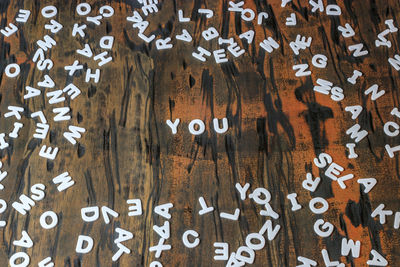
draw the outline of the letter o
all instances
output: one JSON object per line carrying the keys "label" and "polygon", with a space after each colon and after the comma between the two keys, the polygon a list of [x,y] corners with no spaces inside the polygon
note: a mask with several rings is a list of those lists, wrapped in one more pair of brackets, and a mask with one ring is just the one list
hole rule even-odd
{"label": "letter o", "polygon": [[341,9],[338,5],[332,4],[331,5],[327,5],[326,8],[326,14],[328,15],[332,15],[337,16],[341,15]]}
{"label": "letter o", "polygon": [[[114,9],[110,6],[107,5],[100,7],[99,12],[103,17],[108,17],[106,18],[113,16],[114,12]],[[104,12],[104,11],[108,11],[109,12]]]}
{"label": "letter o", "polygon": [[0,200],[0,214],[4,212],[6,210],[7,206],[7,204],[5,200],[1,199]]}
{"label": "letter o", "polygon": [[[329,205],[327,201],[324,198],[318,197],[311,199],[309,203],[309,207],[311,211],[315,214],[321,214],[327,211],[329,207]],[[322,204],[322,207],[318,208],[317,208],[314,206],[318,203]]]}
{"label": "letter o", "polygon": [[[257,233],[250,233],[246,238],[246,246],[250,248],[251,249],[256,250],[254,251],[261,250],[265,245],[265,239],[261,234]],[[260,240],[259,241],[259,243],[257,244],[250,242],[254,239]]]}
{"label": "letter o", "polygon": [[[252,198],[257,204],[264,205],[268,203],[271,199],[271,195],[269,191],[267,189],[263,188],[256,188],[249,196],[249,198]],[[261,199],[260,196],[263,195],[265,196],[264,199]]]}
{"label": "letter o", "polygon": [[163,267],[163,265],[158,261],[155,261],[151,262],[149,267]]}
{"label": "letter o", "polygon": [[[18,252],[14,254],[13,254],[10,259],[9,262],[11,267],[24,267],[28,266],[30,262],[30,258],[28,254],[24,252]],[[17,265],[16,260],[19,259],[21,258],[24,260],[20,263],[18,264]]]}
{"label": "letter o", "polygon": [[[205,130],[205,125],[203,121],[199,119],[195,119],[190,122],[188,127],[191,134],[195,135],[199,135],[203,133]],[[199,126],[198,130],[197,130],[193,127],[197,124]]]}
{"label": "letter o", "polygon": [[[43,213],[40,218],[40,225],[45,229],[50,229],[54,228],[57,224],[58,223],[58,219],[57,214],[52,211],[47,211]],[[50,224],[49,225],[46,221],[47,216],[48,217],[52,218],[50,219],[52,220]]]}
{"label": "letter o", "polygon": [[83,16],[88,15],[91,11],[91,6],[87,3],[80,3],[82,4],[78,4],[76,8],[76,13],[77,11],[78,15]]}
{"label": "letter o", "polygon": [[54,6],[47,6],[45,7],[41,10],[41,12],[42,16],[46,18],[51,18],[55,16],[56,14],[57,16],[57,8]]}
{"label": "letter o", "polygon": [[[248,9],[243,9],[241,13],[241,18],[246,21],[250,21],[254,19],[255,18],[255,14],[253,10],[246,8]],[[248,17],[246,14],[247,12],[249,15]]]}
{"label": "letter o", "polygon": [[[384,130],[385,134],[391,137],[395,137],[395,136],[399,135],[399,130],[400,126],[396,123],[392,121],[387,121],[384,126]],[[396,130],[392,131],[390,130],[390,126],[394,128]]]}
{"label": "letter o", "polygon": [[[7,77],[13,78],[19,75],[20,71],[20,69],[19,65],[15,63],[10,63],[12,64],[7,65],[5,69],[5,73]],[[14,69],[12,73],[11,70],[13,69]]]}

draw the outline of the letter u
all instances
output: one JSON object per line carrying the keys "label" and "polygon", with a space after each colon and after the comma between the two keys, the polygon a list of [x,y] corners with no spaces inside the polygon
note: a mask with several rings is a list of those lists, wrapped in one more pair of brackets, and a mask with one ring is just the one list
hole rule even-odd
{"label": "letter u", "polygon": [[214,129],[217,133],[221,134],[226,132],[228,129],[228,122],[227,118],[223,118],[222,121],[223,126],[221,129],[219,126],[219,122],[217,118],[214,118],[213,121]]}

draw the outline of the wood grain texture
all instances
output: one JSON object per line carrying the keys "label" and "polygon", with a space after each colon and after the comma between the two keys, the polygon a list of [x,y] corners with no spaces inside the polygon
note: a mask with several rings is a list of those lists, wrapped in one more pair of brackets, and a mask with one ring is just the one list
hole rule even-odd
{"label": "wood grain texture", "polygon": [[[150,24],[146,32],[155,34],[157,38],[171,37],[174,48],[167,50],[157,50],[154,41],[148,44],[136,36],[138,32],[126,18],[141,7],[136,1],[90,1],[93,17],[104,4],[111,5],[115,11],[114,17],[103,19],[100,26],[95,26],[74,12],[78,1],[24,1],[12,0],[0,2],[1,28],[14,21],[19,8],[31,10],[31,16],[26,24],[20,24],[18,32],[10,37],[0,36],[0,133],[11,133],[16,118],[4,118],[8,105],[25,107],[19,139],[8,139],[11,145],[0,152],[3,169],[8,172],[0,198],[8,202],[8,208],[0,217],[8,225],[1,229],[0,266],[6,266],[11,255],[18,251],[26,251],[31,257],[31,267],[50,255],[56,266],[148,266],[155,258],[149,247],[157,245],[159,238],[151,226],[164,224],[165,219],[152,212],[155,206],[172,201],[171,236],[166,243],[172,246],[171,251],[164,251],[159,261],[165,266],[225,266],[224,262],[213,261],[213,242],[228,242],[231,253],[244,244],[246,235],[259,230],[267,218],[259,215],[261,207],[249,199],[242,201],[235,187],[236,183],[251,183],[251,190],[263,186],[272,193],[271,205],[281,216],[272,222],[282,227],[277,237],[256,254],[254,266],[296,266],[298,256],[312,258],[324,267],[320,249],[327,248],[332,260],[340,260],[348,266],[365,266],[373,248],[386,257],[392,267],[400,263],[400,233],[393,226],[393,215],[383,225],[369,215],[381,203],[394,212],[399,211],[399,157],[390,159],[384,149],[385,144],[398,145],[399,137],[389,138],[383,132],[383,123],[394,118],[389,114],[393,107],[399,107],[399,75],[386,60],[399,52],[399,33],[390,33],[387,38],[393,43],[391,48],[375,47],[375,39],[386,27],[384,21],[391,18],[398,27],[400,4],[396,0],[336,1],[343,13],[340,17],[327,16],[323,13],[312,13],[308,1],[296,0],[283,9],[279,0],[245,1],[245,7],[270,14],[263,24],[242,21],[239,14],[227,11],[229,0],[160,1],[158,14],[146,17]],[[237,59],[228,54],[229,63],[217,64],[211,56],[204,64],[190,54],[200,45],[211,51],[219,47],[216,39],[208,42],[201,37],[201,32],[211,26],[216,28],[223,38],[233,37],[247,52]],[[49,20],[42,17],[39,11],[47,5],[55,5],[58,9],[56,20],[63,24],[63,29],[52,37],[58,42],[47,55],[55,64],[50,71],[39,71],[32,60],[37,47],[36,42],[49,32],[43,28]],[[47,73],[56,83],[55,89],[61,89],[72,82],[83,91],[76,99],[50,106],[44,93],[53,90],[41,88],[41,96],[24,101],[25,86],[36,87]],[[95,55],[100,53],[99,40],[104,35],[114,35],[113,61],[101,67],[101,78],[98,84],[85,82],[86,68],[97,69],[97,62],[75,53],[86,43],[90,44]],[[321,152],[329,153],[336,162],[355,175],[344,190],[323,175],[311,162]],[[362,105],[364,109],[357,121],[370,134],[356,146],[357,159],[348,159],[345,144],[352,141],[345,131],[356,123],[344,109],[348,105]],[[46,184],[46,198],[35,205],[25,217],[10,206],[22,194],[30,195],[29,188],[36,183]],[[92,223],[82,222],[80,209],[88,206],[108,206],[121,214],[106,225],[102,219]],[[135,237],[124,244],[133,251],[113,264],[111,257],[118,249],[114,243],[116,226],[131,231]],[[339,103],[312,90],[318,78],[325,79],[344,89],[345,99]],[[41,141],[32,137],[36,127],[29,114],[43,109],[51,129],[46,139]],[[360,240],[362,244],[360,258],[340,257],[341,237]],[[320,217],[335,225],[335,230],[329,238],[320,238],[313,232],[313,224]],[[75,254],[77,235],[90,235],[95,241],[94,250],[84,255]],[[51,179],[67,170],[76,184],[64,192],[58,192]],[[317,196],[327,199],[331,208],[322,215],[314,215],[307,206],[310,199]],[[59,225],[49,231],[39,225],[40,214],[51,209],[59,215]],[[189,229],[197,230],[202,241],[197,248],[189,249],[183,246],[181,239],[183,232]],[[80,126],[87,130],[77,145],[70,144],[62,135],[70,125]],[[294,55],[289,45],[299,34],[313,38],[311,47],[301,51],[299,56]],[[313,195],[300,186],[308,171],[324,179]],[[141,198],[143,205],[143,216],[128,217],[128,198]],[[70,106],[72,119],[67,122],[54,122],[52,109],[64,106]],[[187,126],[192,119],[202,119],[206,125],[206,133],[195,137],[188,132]],[[54,161],[46,160],[38,155],[42,145],[58,146],[61,150]],[[230,129],[226,134],[216,134],[212,129],[212,119],[228,117]],[[27,230],[35,244],[29,249],[16,247],[11,242],[20,238],[22,230]],[[357,178],[375,177],[378,183],[370,193],[363,194]],[[281,46],[272,53],[266,53],[258,44],[271,35]],[[363,92],[375,83],[387,93],[373,102]],[[308,62],[312,76],[296,78],[291,66]],[[355,58],[347,47],[362,42],[369,52],[368,56]],[[328,58],[328,66],[323,70],[310,65],[314,54],[325,54]],[[4,76],[4,67],[15,62],[21,66],[21,74],[14,79]],[[216,209],[213,213],[200,216],[198,199],[201,195]],[[336,27],[350,23],[357,32],[353,38],[343,39]],[[82,38],[70,35],[74,23],[87,23],[86,36]],[[219,212],[232,212],[239,207],[241,212],[238,222],[220,219]],[[286,195],[296,192],[302,209],[293,213]],[[71,64],[78,59],[85,67],[70,77],[63,67]],[[251,28],[257,34],[251,46],[237,36]],[[188,44],[173,38],[187,28],[194,40]],[[181,120],[177,135],[173,135],[165,120]],[[364,74],[354,86],[347,81],[355,68]],[[196,12],[200,7],[214,10],[214,16],[209,20]],[[295,12],[298,26],[285,26],[286,17]],[[192,20],[188,23],[178,23],[178,9]]]}

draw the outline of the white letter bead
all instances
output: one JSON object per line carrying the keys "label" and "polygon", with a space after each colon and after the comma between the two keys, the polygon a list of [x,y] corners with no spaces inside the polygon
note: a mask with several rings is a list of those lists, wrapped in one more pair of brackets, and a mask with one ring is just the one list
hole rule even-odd
{"label": "white letter bead", "polygon": [[86,254],[92,250],[94,242],[92,238],[90,236],[80,235],[79,235],[75,251],[78,253]]}
{"label": "white letter bead", "polygon": [[51,261],[51,257],[48,257],[38,263],[38,267],[54,267],[54,263]]}
{"label": "white letter bead", "polygon": [[[14,254],[10,257],[10,258],[9,262],[11,267],[24,267],[28,266],[30,262],[30,258],[28,254],[24,252],[18,252]],[[16,262],[18,261],[19,263],[17,264]],[[21,259],[23,260],[18,260]]]}
{"label": "white letter bead", "polygon": [[91,6],[87,3],[81,3],[76,6],[76,11],[80,16],[84,16],[88,15],[91,11]]}
{"label": "white letter bead", "polygon": [[194,52],[193,51],[192,56],[201,61],[205,62],[206,60],[207,59],[203,56],[211,56],[211,52],[210,52],[207,50],[199,46],[198,48],[197,48],[199,52]]}
{"label": "white letter bead", "polygon": [[142,215],[142,207],[141,200],[139,199],[128,199],[127,202],[127,204],[131,204],[128,209],[129,210],[128,215],[129,216],[137,216]]}
{"label": "white letter bead", "polygon": [[171,214],[169,213],[169,209],[173,207],[173,204],[171,203],[167,203],[165,204],[159,205],[154,208],[154,212],[159,215],[167,219],[171,219]]}
{"label": "white letter bead", "polygon": [[[248,235],[247,234],[246,241],[246,246],[253,250],[258,251],[256,250],[261,250],[265,245],[265,238],[259,233],[252,233]],[[258,242],[256,243],[251,242],[254,240],[258,240]]]}
{"label": "white letter bead", "polygon": [[219,34],[217,30],[213,27],[212,27],[208,28],[209,29],[203,31],[202,34],[203,38],[207,41],[211,40],[219,36]]}
{"label": "white letter bead", "polygon": [[5,69],[5,73],[7,77],[12,78],[13,78],[19,75],[20,71],[20,69],[19,65],[15,63],[10,63],[12,64],[7,65]]}
{"label": "white letter bead", "polygon": [[[321,214],[327,211],[329,207],[329,206],[328,202],[324,199],[320,197],[316,197],[316,198],[311,199],[309,203],[309,207],[311,211],[315,214]],[[321,208],[316,208],[316,204],[318,204],[318,203],[323,206],[319,207]]]}
{"label": "white letter bead", "polygon": [[114,37],[112,36],[103,36],[100,40],[100,47],[104,49],[108,49],[108,50],[112,49],[114,40]]}
{"label": "white letter bead", "polygon": [[[58,217],[56,213],[52,211],[47,211],[43,213],[40,218],[40,225],[45,229],[51,229],[55,227],[58,223]],[[46,220],[49,216],[51,219],[51,223],[48,224],[46,221]]]}
{"label": "white letter bead", "polygon": [[226,58],[225,49],[221,49],[213,51],[213,53],[216,63],[221,63],[228,62],[228,59]]}
{"label": "white letter bead", "polygon": [[101,7],[100,6],[99,12],[102,16],[106,18],[110,17],[114,15],[114,9],[110,6],[106,5]]}
{"label": "white letter bead", "polygon": [[[203,121],[199,119],[195,119],[190,122],[188,126],[189,132],[194,135],[199,135],[203,133],[204,133],[205,129],[205,125]],[[195,126],[196,124],[198,127],[198,129],[196,131]]]}
{"label": "white letter bead", "polygon": [[168,42],[172,41],[171,40],[170,36],[165,39],[157,39],[156,42],[156,48],[159,50],[170,49],[174,46]]}
{"label": "white letter bead", "polygon": [[149,267],[163,267],[163,266],[160,262],[156,261],[154,261],[150,263]]}
{"label": "white letter bead", "polygon": [[88,68],[86,73],[85,82],[88,83],[92,78],[96,84],[97,82],[98,84],[100,77],[100,69],[96,69],[94,74],[93,72],[92,74],[92,70],[89,68]]}
{"label": "white letter bead", "polygon": [[[196,231],[192,230],[189,230],[185,231],[182,237],[182,240],[184,244],[187,248],[194,248],[198,246],[200,242],[199,235]],[[196,238],[193,240],[195,241],[191,242],[189,241],[188,236],[190,235]]]}
{"label": "white letter bead", "polygon": [[42,16],[46,18],[50,18],[54,17],[57,13],[57,8],[54,6],[48,6],[44,7],[41,11]]}
{"label": "white letter bead", "polygon": [[[215,250],[215,254],[214,259],[215,261],[220,260],[224,261],[229,259],[229,247],[228,243],[219,242],[215,242],[213,245],[216,249]],[[219,249],[217,249],[218,246]]]}
{"label": "white letter bead", "polygon": [[[331,223],[327,222],[323,222],[325,221],[321,219],[319,219],[315,222],[314,227],[314,229],[315,233],[321,237],[327,237],[331,235],[334,229],[334,227]],[[323,231],[324,230],[326,231]]]}
{"label": "white letter bead", "polygon": [[90,207],[82,208],[81,211],[81,216],[83,220],[83,221],[87,222],[91,222],[96,221],[99,217],[99,207],[97,206],[93,206],[95,207]]}

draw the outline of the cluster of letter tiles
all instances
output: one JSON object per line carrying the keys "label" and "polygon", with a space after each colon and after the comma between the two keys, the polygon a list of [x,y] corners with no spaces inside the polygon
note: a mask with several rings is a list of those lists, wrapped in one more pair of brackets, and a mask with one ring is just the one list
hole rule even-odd
{"label": "cluster of letter tiles", "polygon": [[[51,70],[54,65],[52,60],[46,57],[46,52],[49,52],[52,47],[57,45],[56,41],[49,35],[46,34],[43,39],[36,41],[37,47],[32,59],[39,71]],[[105,50],[101,53],[94,56],[91,48],[89,44],[85,44],[83,48],[75,50],[77,54],[99,61],[97,66],[102,66],[112,61],[112,57],[108,55],[108,50],[112,49],[114,41],[114,36],[103,36],[99,42],[100,47]],[[65,103],[66,96],[73,100],[81,94],[81,90],[71,82],[63,88],[47,92],[46,96],[50,105],[54,105],[60,103]],[[91,11],[91,6],[85,2],[77,6],[76,11],[80,16],[85,16],[87,21],[96,25],[100,25],[101,19],[111,17],[114,13],[114,9],[106,5],[99,8],[100,15],[93,17],[87,16]],[[54,35],[63,29],[63,25],[52,18],[56,16],[59,10],[54,6],[46,6],[41,11],[42,16],[50,21],[45,24],[44,28]],[[39,139],[45,139],[49,131],[49,126],[44,112],[40,110],[27,115],[34,119],[38,119],[33,137]],[[68,130],[62,134],[69,142],[75,145],[77,139],[81,138],[86,129],[78,126],[70,125]],[[71,120],[70,111],[70,107],[58,107],[52,109],[54,122],[65,121]],[[43,144],[39,152],[39,156],[51,160],[55,159],[59,151],[58,147],[49,147]],[[5,118],[14,117],[20,121],[25,111],[23,107],[10,105],[7,112],[4,115]],[[20,66],[16,63],[12,63],[7,65],[4,72],[8,78],[16,78],[20,73]],[[41,96],[42,91],[32,86],[25,86],[24,100],[26,100]],[[85,81],[87,83],[91,82],[98,83],[100,79],[100,69],[92,71],[89,67],[86,72]],[[37,83],[37,87],[53,89],[56,85],[50,76],[45,74],[42,81]],[[64,67],[70,77],[77,71],[83,70],[84,66],[76,59],[73,64]],[[86,24],[79,25],[75,23],[72,30],[72,37],[79,35],[82,39],[86,35],[84,30],[88,27]],[[24,23],[29,19],[30,14],[30,10],[19,10],[15,22]],[[4,36],[8,37],[18,31],[18,27],[12,23],[0,31]],[[23,128],[23,124],[15,121],[13,130],[8,134],[8,138],[17,138],[19,131]],[[6,139],[6,133],[0,133],[0,151],[10,146]],[[0,182],[7,176],[7,172],[0,172]],[[0,189],[5,188],[0,183]]]}
{"label": "cluster of letter tiles", "polygon": [[[260,187],[251,191],[249,182],[242,186],[239,182],[235,186],[242,202],[250,199],[265,209],[260,209],[260,215],[271,219],[266,220],[258,232],[250,233],[246,236],[244,245],[229,253],[229,244],[225,242],[215,242],[213,245],[215,249],[213,259],[217,261],[227,261],[226,266],[241,266],[254,263],[256,251],[263,249],[266,243],[266,238],[270,241],[274,240],[282,227],[273,221],[279,219],[279,215],[270,204],[272,194],[265,188]],[[173,203],[165,203],[154,207],[154,213],[166,219],[163,225],[153,225],[153,229],[160,237],[158,244],[149,248],[149,252],[154,252],[155,259],[159,259],[163,251],[171,250],[171,245],[166,243],[170,236],[170,220],[172,216],[169,210],[173,208]],[[24,194],[20,195],[19,200],[12,203],[12,207],[19,213],[24,216],[40,201],[46,197],[46,186],[40,182],[30,187],[30,197]],[[341,166],[335,163],[329,154],[321,153],[313,162],[317,167],[325,170],[324,175],[341,183],[353,174],[338,177],[343,170]],[[111,217],[118,218],[119,214],[107,206],[89,206],[81,209],[81,218],[86,223],[92,223],[98,220],[101,214],[106,225],[111,222]],[[118,248],[112,257],[112,261],[117,261],[125,254],[129,255],[132,251],[123,242],[133,239],[133,235],[130,231],[116,226],[117,238],[113,241]],[[361,241],[343,238],[341,242],[341,256],[347,256],[351,253],[352,257],[357,259],[360,255]],[[96,241],[91,237],[86,235],[78,235],[76,245],[75,252],[81,255],[90,253]],[[189,249],[195,248],[200,244],[201,238],[200,234],[191,228],[183,233],[181,239],[185,247]],[[57,191],[62,192],[73,186],[75,182],[68,173],[64,172],[52,179],[53,186],[57,186]],[[313,224],[314,233],[323,238],[329,237],[333,232],[335,227],[329,222],[319,219]],[[328,211],[330,205],[324,198],[316,197],[310,200],[308,204],[312,213],[320,215]],[[43,229],[52,229],[58,225],[58,215],[52,211],[44,211],[40,217],[40,224]],[[17,252],[10,256],[10,266],[28,266],[30,262],[30,256],[25,252]],[[142,199],[128,199],[128,216],[142,216]],[[319,177],[312,178],[312,174],[307,173],[306,178],[302,183],[303,188],[311,192],[315,191],[321,181]],[[384,205],[380,204],[371,214],[372,218],[378,217],[381,224],[386,223],[386,216],[392,215],[393,211],[384,209]],[[13,245],[25,248],[31,248],[34,244],[28,233],[23,229],[20,240],[13,240]],[[375,250],[371,250],[372,259],[367,261],[367,265],[382,266],[387,266],[387,260]],[[364,193],[369,193],[376,184],[376,178],[363,178],[356,181],[363,186]],[[199,197],[199,207],[198,214],[202,216],[214,212],[214,207],[208,206],[204,197]],[[237,207],[233,212],[219,212],[219,218],[227,220],[238,221],[241,211]],[[299,211],[303,207],[297,200],[297,193],[291,193],[286,196],[293,212]],[[345,267],[344,263],[337,261],[331,261],[327,250],[322,248],[321,253],[326,266],[338,266]],[[298,261],[302,263],[299,267],[309,267],[318,265],[313,259],[299,256]],[[39,263],[39,267],[50,267],[54,266],[49,256]],[[400,212],[395,212],[394,228],[399,230],[400,222]],[[7,203],[0,199],[0,214],[7,210]],[[163,264],[157,260],[150,263],[151,267],[159,267]],[[7,223],[0,220],[0,227],[4,227]]]}
{"label": "cluster of letter tiles", "polygon": [[[266,242],[265,235],[270,242],[276,237],[280,229],[279,223],[274,225],[271,219],[278,220],[279,215],[270,204],[271,194],[266,188],[256,188],[249,194],[250,184],[235,185],[242,202],[249,198],[266,209],[260,210],[260,215],[272,218],[265,222],[258,232],[248,234],[245,239],[245,244],[230,253],[229,244],[224,242],[213,243],[215,250],[213,260],[218,261],[227,261],[226,266],[243,266],[254,262],[256,252],[264,247]],[[153,229],[160,237],[158,244],[149,248],[159,260],[163,251],[171,250],[171,245],[167,244],[170,234],[170,225],[172,202],[155,206],[154,212],[166,219],[162,226],[154,225]],[[335,163],[329,154],[321,153],[313,162],[319,169],[324,170],[324,176],[336,182],[342,189],[346,189],[345,181],[355,178],[351,173],[340,176],[344,171],[343,167]],[[30,196],[23,194],[11,205],[19,214],[26,215],[37,202],[45,198],[46,185],[39,183],[30,188]],[[46,57],[46,52],[56,45],[56,41],[49,35],[45,35],[42,40],[37,40],[37,49],[32,59],[40,71],[53,69],[53,61]],[[114,37],[104,35],[100,40],[100,47],[106,51],[94,56],[89,44],[75,51],[79,54],[97,61],[99,68],[113,60],[107,53],[113,48]],[[206,41],[218,39],[218,45],[227,45],[226,49],[236,58],[246,53],[233,38],[223,39],[213,26],[202,32],[202,37]],[[97,221],[101,213],[106,224],[110,224],[110,216],[116,218],[120,215],[109,207],[92,206],[81,209],[81,218],[86,224]],[[76,6],[77,14],[86,18],[88,23],[101,24],[101,20],[113,16],[114,12],[112,7],[105,5],[99,8],[97,17],[88,16],[92,9],[88,3],[81,3]],[[244,7],[244,1],[237,2],[229,1],[228,12],[238,12],[244,21],[256,20],[259,26],[268,17],[268,13],[262,12],[256,15],[255,11]],[[50,105],[64,102],[66,95],[72,100],[81,94],[81,90],[70,82],[65,88],[48,92],[46,96]],[[316,80],[314,91],[328,96],[336,102],[344,99],[343,89],[322,78]],[[125,254],[130,254],[131,250],[123,242],[133,239],[133,233],[116,226],[115,232],[119,235],[114,241],[118,249],[112,257],[112,261],[116,261]],[[361,130],[360,124],[355,124],[345,132],[355,142],[346,144],[349,159],[358,158],[354,146],[368,135],[367,130]],[[192,56],[201,61],[206,61],[212,54],[216,63],[228,62],[225,47],[211,52],[198,45]],[[149,24],[138,11],[134,11],[132,16],[126,18],[139,30],[138,37],[149,43],[155,39],[154,35],[147,36],[145,32]],[[34,138],[45,139],[50,128],[43,111],[37,111],[27,115],[37,120]],[[23,125],[20,121],[25,108],[9,105],[5,118],[15,117],[14,129],[8,134],[8,138],[16,138]],[[44,27],[54,35],[64,27],[52,18],[57,15],[57,8],[53,6],[45,6],[41,11],[42,16],[51,20]],[[361,243],[344,237],[341,241],[341,255],[356,258],[360,256]],[[325,6],[321,0],[309,2],[312,12],[324,12],[329,16],[341,16],[340,6],[332,4]],[[391,47],[391,42],[386,39],[386,35],[399,31],[391,19],[384,21],[387,28],[379,34],[375,43],[376,47]],[[192,229],[184,231],[181,242],[190,250],[200,245],[201,237],[199,233]],[[78,235],[75,252],[79,254],[88,254],[92,249],[95,242],[91,236]],[[51,180],[60,193],[76,184],[66,171]],[[334,225],[319,218],[313,225],[314,232],[322,238],[329,237],[334,230]],[[40,218],[40,224],[43,229],[52,229],[58,225],[58,215],[52,211],[45,211]],[[299,35],[289,45],[295,55],[299,55],[300,51],[311,46],[312,38]],[[315,214],[323,214],[329,210],[329,203],[319,196],[309,201],[309,209]],[[16,252],[9,258],[10,266],[29,266],[30,256],[25,252]],[[72,145],[85,132],[84,128],[71,125],[63,135]],[[142,7],[143,16],[158,12],[157,0],[138,0]],[[141,199],[128,199],[128,216],[142,216]],[[308,173],[302,185],[305,190],[314,192],[322,179]],[[386,217],[393,215],[393,211],[384,209],[384,204],[380,204],[371,214],[372,218],[378,217],[381,224],[386,223]],[[368,265],[387,266],[389,262],[373,248],[370,252],[372,258],[366,262]],[[70,107],[53,108],[54,121],[70,120]],[[384,132],[387,136],[394,137],[399,135],[400,126],[394,120],[384,124]],[[272,53],[281,45],[270,36],[258,45],[267,52]],[[189,123],[189,131],[194,135],[202,134],[206,129],[203,121],[196,119]],[[385,91],[375,84],[364,91],[364,95],[371,95],[371,100],[375,101],[384,95]],[[21,239],[13,241],[13,245],[28,248],[34,245],[27,231],[21,231]],[[39,155],[47,159],[55,160],[59,149],[42,145]],[[360,57],[369,54],[362,43],[347,46],[354,57]],[[369,193],[378,181],[374,178],[361,178],[356,181],[363,186],[364,193]],[[317,54],[312,59],[312,65],[317,68],[326,68],[329,60],[324,54]],[[293,66],[296,78],[311,75],[308,64],[298,64]],[[86,69],[85,82],[99,82],[101,70]],[[15,78],[20,74],[19,64],[13,63],[5,67],[6,77]],[[171,37],[155,40],[156,48],[160,50],[173,48]],[[325,266],[346,266],[338,261],[332,261],[327,250],[322,248],[321,252]],[[213,124],[215,132],[222,134],[228,130],[228,121],[223,117],[221,129],[218,119],[214,117]],[[296,192],[286,195],[293,213],[303,207],[298,203]],[[199,197],[199,204],[201,208],[198,212],[201,216],[214,212],[214,208],[207,205],[205,198]],[[355,33],[351,26],[347,23],[337,28],[344,38],[354,37]],[[75,23],[72,30],[72,36],[85,37],[86,24]],[[83,70],[83,65],[76,59],[71,65],[64,67],[70,77],[77,71]],[[318,266],[316,261],[299,255],[297,267],[305,267]],[[24,99],[28,99],[42,95],[40,90],[26,85]],[[219,216],[223,219],[237,221],[241,212],[238,208],[232,213],[220,212]],[[42,81],[36,85],[43,88],[54,88],[55,84],[49,75],[44,75]],[[363,110],[360,105],[345,107],[354,121]],[[27,10],[20,10],[15,20],[19,24],[27,22],[31,12]],[[12,22],[0,32],[7,38],[19,30]],[[174,38],[184,42],[191,42],[192,38],[188,30],[184,30]],[[253,42],[255,33],[252,29],[239,35],[239,39],[245,39],[249,44]],[[353,75],[346,80],[354,86],[363,74],[358,70],[354,70]],[[400,71],[400,55],[387,59],[395,70]],[[167,120],[167,125],[171,128],[172,134],[176,134],[180,122],[177,118],[174,122]],[[400,146],[391,147],[387,144],[385,148],[390,158],[400,150]],[[5,133],[0,133],[0,150],[7,148],[8,144]],[[49,257],[39,262],[38,267],[53,267],[52,259]],[[292,13],[286,20],[286,26],[296,26],[296,14]],[[198,9],[198,13],[210,18],[214,16],[211,9]],[[400,212],[395,212],[394,217],[394,229],[400,229]],[[178,21],[184,23],[190,22],[190,18],[185,17],[182,10],[178,10]],[[7,203],[0,198],[0,214],[7,210]],[[400,119],[400,111],[394,107],[390,114]],[[2,165],[0,161],[0,182],[7,176],[7,171],[1,171]],[[150,267],[162,266],[160,261],[152,261]],[[282,0],[282,9],[292,0]],[[4,227],[7,223],[0,220],[0,227]],[[0,189],[5,188],[0,184]]]}

